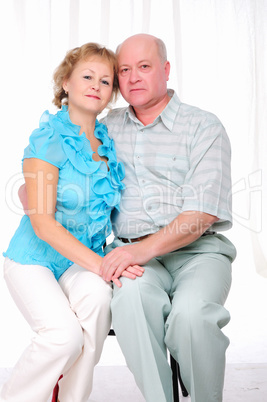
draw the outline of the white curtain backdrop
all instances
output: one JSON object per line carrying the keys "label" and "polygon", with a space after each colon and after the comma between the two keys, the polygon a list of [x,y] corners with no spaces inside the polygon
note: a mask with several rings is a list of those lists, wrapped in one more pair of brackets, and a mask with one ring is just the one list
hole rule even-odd
{"label": "white curtain backdrop", "polygon": [[[21,159],[30,134],[37,125],[41,114],[46,108],[53,112],[51,79],[53,71],[69,49],[87,42],[98,42],[114,50],[125,38],[136,33],[144,32],[158,36],[166,42],[171,69],[170,87],[176,90],[181,100],[215,113],[225,125],[232,144],[233,204],[234,226],[228,233],[238,250],[238,257],[234,265],[236,271],[250,278],[254,275],[266,286],[267,268],[267,122],[267,0],[0,0],[0,31],[1,53],[0,71],[1,83],[1,132],[2,144],[0,148],[1,178],[1,191],[0,209],[1,213],[0,250],[5,251],[23,213],[17,197],[17,189],[23,181],[21,173]],[[4,326],[1,335],[5,345],[12,341],[15,356],[5,355],[6,346],[2,345],[0,368],[13,365],[28,335],[24,322],[13,305],[2,278],[0,292],[1,314]],[[24,337],[18,346],[17,328],[23,328]],[[10,337],[10,315],[14,326]],[[121,98],[116,105],[125,105]]]}

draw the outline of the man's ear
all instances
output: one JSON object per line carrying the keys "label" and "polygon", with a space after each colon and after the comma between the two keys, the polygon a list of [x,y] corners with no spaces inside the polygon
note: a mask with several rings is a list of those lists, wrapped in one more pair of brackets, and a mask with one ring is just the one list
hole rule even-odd
{"label": "man's ear", "polygon": [[170,80],[169,79],[170,69],[170,63],[169,61],[165,61],[164,65],[165,73],[166,81]]}

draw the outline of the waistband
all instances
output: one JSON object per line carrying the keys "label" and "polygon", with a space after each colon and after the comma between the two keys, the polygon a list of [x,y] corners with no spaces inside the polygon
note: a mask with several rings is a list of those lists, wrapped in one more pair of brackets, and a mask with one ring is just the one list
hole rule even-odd
{"label": "waistband", "polygon": [[[143,236],[135,238],[125,238],[117,237],[118,239],[124,243],[132,243],[141,241],[147,238],[153,234],[148,234]],[[200,236],[202,237],[210,235],[213,235],[217,233],[218,232],[212,231],[207,230]]]}

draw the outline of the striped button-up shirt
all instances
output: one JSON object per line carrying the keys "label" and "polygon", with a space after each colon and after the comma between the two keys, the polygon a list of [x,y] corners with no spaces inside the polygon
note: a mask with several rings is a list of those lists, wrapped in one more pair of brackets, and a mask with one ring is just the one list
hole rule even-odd
{"label": "striped button-up shirt", "polygon": [[213,114],[180,102],[174,91],[169,90],[170,100],[166,107],[153,123],[145,126],[137,119],[131,107],[116,109],[110,111],[103,121],[108,127],[109,136],[114,139],[118,161],[123,162],[125,167],[125,185],[120,206],[120,212],[114,211],[112,218],[114,235],[120,237],[133,238],[157,231],[168,224],[183,211],[200,211],[216,216],[220,219],[210,229],[216,231],[229,229],[232,225],[231,208],[231,178],[230,163],[231,153],[229,140],[224,128],[218,118]]}

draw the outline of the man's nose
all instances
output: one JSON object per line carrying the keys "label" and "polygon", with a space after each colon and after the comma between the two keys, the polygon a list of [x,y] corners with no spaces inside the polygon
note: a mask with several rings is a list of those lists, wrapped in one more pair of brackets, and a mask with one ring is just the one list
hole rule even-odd
{"label": "man's nose", "polygon": [[130,74],[130,82],[134,83],[140,80],[140,77],[137,70],[138,69],[132,68]]}

